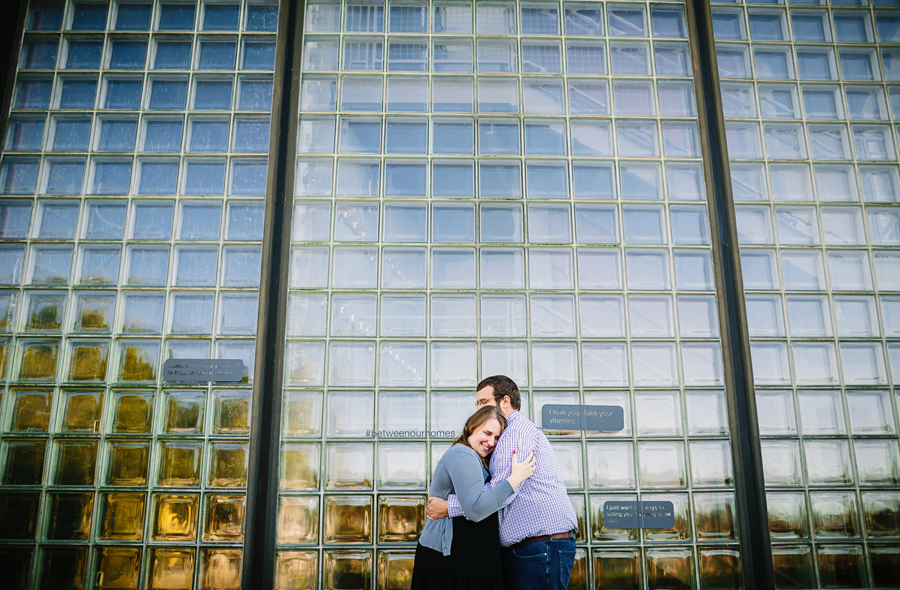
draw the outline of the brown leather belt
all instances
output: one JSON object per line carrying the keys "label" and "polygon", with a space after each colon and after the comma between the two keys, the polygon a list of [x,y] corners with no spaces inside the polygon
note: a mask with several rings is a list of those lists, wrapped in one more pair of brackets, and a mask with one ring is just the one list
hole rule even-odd
{"label": "brown leather belt", "polygon": [[574,536],[571,531],[549,535],[545,535],[532,537],[528,537],[510,546],[510,549],[518,548],[534,542],[555,539],[573,538]]}

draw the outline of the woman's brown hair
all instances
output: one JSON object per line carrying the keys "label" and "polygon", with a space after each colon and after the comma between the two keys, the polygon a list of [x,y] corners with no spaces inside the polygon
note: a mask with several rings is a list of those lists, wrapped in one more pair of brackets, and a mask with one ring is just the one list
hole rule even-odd
{"label": "woman's brown hair", "polygon": [[[462,444],[471,448],[468,442],[468,438],[487,421],[491,419],[495,419],[501,424],[501,433],[507,426],[507,420],[499,408],[492,406],[483,406],[470,416],[465,423],[462,434],[455,440],[453,444]],[[487,467],[487,457],[481,457],[482,463]]]}

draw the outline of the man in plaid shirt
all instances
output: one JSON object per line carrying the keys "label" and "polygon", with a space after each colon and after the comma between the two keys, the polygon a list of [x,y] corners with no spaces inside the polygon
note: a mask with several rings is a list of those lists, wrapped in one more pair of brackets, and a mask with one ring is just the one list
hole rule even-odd
{"label": "man in plaid shirt", "polygon": [[[511,471],[512,451],[519,457],[526,457],[534,449],[537,466],[534,475],[523,483],[499,510],[500,538],[503,548],[503,569],[507,587],[516,590],[563,590],[567,587],[576,552],[574,534],[577,529],[577,517],[567,494],[563,477],[549,441],[538,427],[519,412],[521,400],[517,384],[505,376],[499,375],[486,378],[477,387],[476,407],[489,405],[498,407],[509,421],[495,448],[490,461],[491,480],[485,486],[492,487],[506,480]],[[451,494],[446,500],[430,497],[426,513],[429,519],[464,516],[456,496]]]}

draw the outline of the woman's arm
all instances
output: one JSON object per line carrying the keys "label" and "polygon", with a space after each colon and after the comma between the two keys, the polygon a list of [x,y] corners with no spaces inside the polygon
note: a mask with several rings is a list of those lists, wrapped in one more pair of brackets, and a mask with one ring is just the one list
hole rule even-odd
{"label": "woman's arm", "polygon": [[481,463],[476,454],[460,450],[444,457],[441,461],[447,460],[447,470],[453,485],[453,491],[456,495],[467,519],[478,522],[497,511],[507,498],[513,494],[513,487],[509,482],[505,481],[490,489],[485,489],[484,480]]}

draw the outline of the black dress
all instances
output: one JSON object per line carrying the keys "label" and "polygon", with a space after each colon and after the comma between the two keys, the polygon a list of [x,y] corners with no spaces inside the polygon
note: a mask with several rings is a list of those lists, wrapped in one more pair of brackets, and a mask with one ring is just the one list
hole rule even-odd
{"label": "black dress", "polygon": [[450,555],[445,557],[441,552],[417,544],[411,590],[503,590],[504,586],[503,582],[498,514],[495,512],[480,522],[473,522],[462,516],[452,517],[453,533]]}

